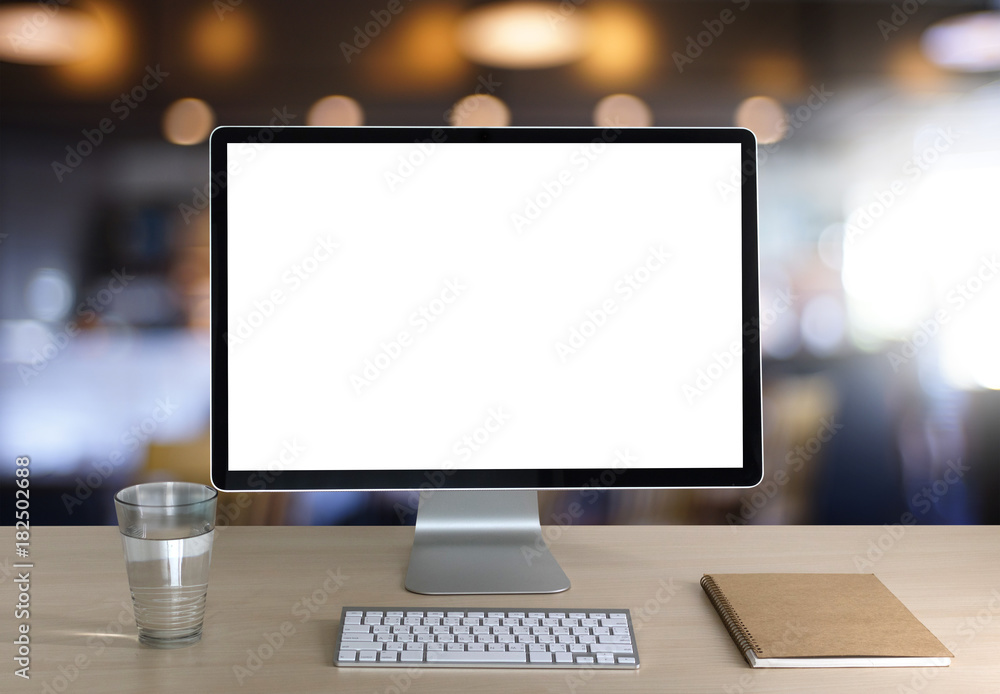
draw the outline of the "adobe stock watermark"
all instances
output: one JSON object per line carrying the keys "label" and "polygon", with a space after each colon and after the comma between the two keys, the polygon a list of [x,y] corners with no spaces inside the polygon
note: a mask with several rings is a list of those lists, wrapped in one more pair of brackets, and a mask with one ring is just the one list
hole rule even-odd
{"label": "adobe stock watermark", "polygon": [[588,170],[607,149],[607,145],[617,140],[622,130],[618,126],[603,129],[600,136],[576,148],[570,156],[567,165],[541,183],[538,190],[526,198],[519,209],[511,214],[510,219],[516,234],[523,234],[528,227],[541,218],[542,214],[578,180],[578,176]]}
{"label": "adobe stock watermark", "polygon": [[[693,382],[682,384],[682,391],[689,404],[693,404],[712,389],[715,383],[722,379],[729,370],[740,361],[744,352],[744,340],[740,338],[734,340],[724,349],[714,353],[709,364],[696,370]],[[762,333],[777,322],[780,316],[790,310],[796,297],[791,291],[779,290],[770,306],[761,311],[759,321],[755,319],[744,323],[742,335],[747,338],[748,344],[758,345]]]}
{"label": "adobe stock watermark", "polygon": [[104,458],[93,463],[91,472],[75,477],[76,485],[72,494],[62,493],[61,499],[68,515],[72,515],[76,507],[80,506],[111,477],[122,463],[131,460],[128,454],[134,452],[147,445],[161,425],[169,419],[178,409],[177,404],[171,401],[169,396],[156,399],[148,414],[133,425],[119,437],[119,447],[112,451]]}
{"label": "adobe stock watermark", "polygon": [[[295,461],[307,452],[308,448],[300,443],[297,438],[292,437],[283,441],[277,453],[263,465],[263,469],[252,472],[248,477],[248,486],[254,489],[267,490],[285,470],[289,469]],[[252,493],[242,492],[227,501],[220,497],[217,504],[216,525],[217,530],[233,525],[252,502]]]}
{"label": "adobe stock watermark", "polygon": [[761,483],[749,494],[742,495],[740,500],[739,517],[730,511],[725,517],[727,522],[734,531],[738,525],[745,525],[752,521],[779,493],[791,480],[793,476],[805,468],[806,464],[814,459],[820,452],[825,444],[831,440],[844,428],[844,424],[836,421],[834,416],[821,418],[817,432],[804,442],[796,446],[786,454],[784,461],[787,469],[779,468],[773,472],[770,479]]}
{"label": "adobe stock watermark", "polygon": [[108,135],[114,133],[119,123],[127,119],[138,106],[148,98],[149,94],[157,89],[170,74],[157,65],[146,65],[144,77],[127,92],[123,92],[108,105],[112,115],[117,116],[117,122],[110,117],[102,118],[94,128],[84,128],[81,132],[83,138],[74,145],[66,145],[66,156],[60,161],[55,159],[51,163],[51,167],[59,183],[68,175],[74,172],[105,140]]}
{"label": "adobe stock watermark", "polygon": [[979,267],[967,278],[957,283],[945,293],[945,300],[948,305],[938,309],[931,317],[921,320],[917,327],[898,349],[887,351],[887,357],[894,373],[915,358],[924,347],[932,342],[942,331],[946,325],[985,289],[987,285],[1000,273],[1000,263],[995,255],[991,256],[981,256]]}
{"label": "adobe stock watermark", "polygon": [[44,694],[61,694],[68,691],[70,687],[79,677],[87,669],[119,638],[125,634],[127,629],[135,629],[135,620],[133,614],[133,607],[128,601],[121,601],[120,609],[115,618],[108,622],[103,631],[98,631],[87,636],[86,643],[88,651],[79,653],[69,662],[59,665],[55,674],[43,684],[40,691]]}
{"label": "adobe stock watermark", "polygon": [[24,16],[16,31],[8,31],[5,37],[9,42],[15,53],[20,54],[25,53],[30,54],[34,53],[37,46],[35,42],[39,35],[62,7],[68,5],[71,0],[37,0],[36,5],[39,9],[28,16]]}
{"label": "adobe stock watermark", "polygon": [[272,115],[269,124],[250,136],[237,147],[237,157],[230,159],[225,172],[212,172],[210,179],[203,187],[195,186],[191,189],[193,194],[190,203],[178,203],[178,210],[185,224],[190,225],[191,221],[208,208],[211,200],[215,198],[221,190],[225,189],[232,178],[239,176],[245,166],[254,161],[266,145],[274,141],[275,135],[283,130],[293,122],[297,115],[289,112],[286,105],[280,109],[272,107]]}
{"label": "adobe stock watermark", "polygon": [[62,328],[50,333],[48,342],[33,351],[27,364],[19,364],[18,371],[23,383],[27,385],[31,379],[36,377],[71,344],[73,340],[81,334],[83,328],[91,325],[112,303],[115,297],[125,290],[136,277],[128,273],[124,266],[120,271],[114,269],[106,285],[78,303],[75,309],[76,319],[66,322]]}
{"label": "adobe stock watermark", "polygon": [[366,388],[371,388],[386,371],[401,358],[405,351],[414,345],[418,336],[422,335],[462,297],[468,288],[459,276],[445,280],[442,288],[435,296],[412,312],[407,322],[414,330],[403,329],[387,340],[381,341],[375,355],[366,359],[356,373],[352,373],[348,379],[356,395],[361,395]]}
{"label": "adobe stock watermark", "polygon": [[550,28],[555,29],[563,22],[568,20],[587,0],[560,0],[557,7],[546,11],[546,19]]}
{"label": "adobe stock watermark", "polygon": [[237,7],[242,4],[243,0],[213,0],[212,5],[219,20],[223,21],[228,13],[235,12]]}
{"label": "adobe stock watermark", "polygon": [[902,2],[891,4],[890,13],[888,19],[880,18],[876,23],[876,27],[879,31],[884,41],[887,41],[892,35],[900,30],[909,20],[928,0],[902,0]]}
{"label": "adobe stock watermark", "polygon": [[[693,35],[687,35],[684,45],[684,51],[674,51],[671,56],[679,73],[683,73],[685,67],[694,63],[721,36],[727,27],[735,22],[737,15],[731,8],[725,8],[719,14],[717,18],[703,20],[702,25],[704,29]],[[750,0],[731,0],[732,4],[736,6],[738,12],[744,12],[750,5]]]}
{"label": "adobe stock watermark", "polygon": [[[993,588],[985,599],[985,605],[973,615],[963,617],[955,627],[955,634],[962,639],[948,639],[945,646],[956,658],[972,644],[982,632],[986,630],[1000,612],[1000,590]],[[897,684],[896,694],[921,694],[938,677],[950,668],[928,666],[920,668],[905,668],[908,677],[907,684]]]}
{"label": "adobe stock watermark", "polygon": [[[408,153],[399,155],[394,168],[384,172],[383,177],[390,193],[393,193],[416,173],[418,169],[425,165],[438,150],[438,146],[447,140],[447,132],[442,128],[435,128],[427,138],[414,140],[414,147]],[[451,122],[453,117],[462,120],[476,111],[480,105],[480,99],[464,99],[443,113],[444,122]],[[474,95],[493,94],[503,83],[493,80],[493,76],[491,72],[486,76],[478,75]]]}
{"label": "adobe stock watermark", "polygon": [[[347,64],[349,64],[382,33],[405,8],[403,0],[389,0],[383,8],[370,10],[371,20],[367,21],[362,25],[353,26],[352,42],[341,41],[339,47]],[[407,4],[412,0],[406,0]]]}
{"label": "adobe stock watermark", "polygon": [[486,415],[479,424],[467,431],[453,442],[448,457],[441,462],[438,469],[425,472],[426,482],[421,483],[417,488],[409,490],[409,497],[406,504],[397,502],[393,504],[393,509],[400,524],[406,524],[409,518],[417,514],[421,502],[433,495],[435,491],[443,487],[448,479],[458,468],[459,464],[466,465],[499,434],[509,422],[512,416],[503,403],[488,407]]}
{"label": "adobe stock watermark", "polygon": [[753,158],[732,167],[728,179],[717,181],[716,189],[723,201],[727,201],[734,195],[739,195],[746,179],[762,166],[790,140],[798,130],[811,120],[812,116],[822,108],[835,93],[825,87],[825,82],[818,86],[814,85],[810,86],[810,94],[801,105],[785,116],[782,123],[783,137],[777,141],[758,145],[756,149],[756,162]]}
{"label": "adobe stock watermark", "polygon": [[[781,649],[797,644],[809,632],[798,622],[789,621],[785,621],[785,629],[780,639],[764,646],[765,654],[768,649],[772,650]],[[754,673],[744,673],[738,679],[736,684],[730,685],[724,685],[722,689],[725,694],[744,694],[754,688]]]}
{"label": "adobe stock watermark", "polygon": [[959,134],[952,127],[937,129],[934,141],[918,153],[905,161],[900,170],[901,176],[896,178],[885,188],[875,191],[869,202],[863,204],[850,213],[845,224],[845,237],[848,243],[854,243],[872,229],[877,221],[883,217],[889,209],[908,194],[910,187],[937,163],[943,154],[949,150],[959,138]]}
{"label": "adobe stock watermark", "polygon": [[860,573],[870,572],[879,561],[905,536],[907,527],[918,524],[920,517],[924,516],[957,485],[962,483],[964,476],[971,468],[958,459],[957,461],[948,460],[943,475],[911,496],[909,502],[910,510],[902,513],[898,522],[883,525],[883,531],[875,538],[871,538],[864,553],[855,554],[852,560],[856,570]]}
{"label": "adobe stock watermark", "polygon": [[[661,576],[657,580],[657,586],[651,597],[640,606],[631,608],[632,634],[636,634],[664,608],[680,590],[673,577],[667,578]],[[586,687],[601,668],[597,663],[582,666],[572,667],[568,669],[565,679],[566,688],[572,694]],[[594,636],[599,637],[608,634],[623,636],[628,634],[628,627],[593,627]],[[617,653],[625,654],[632,651],[622,650]]]}
{"label": "adobe stock watermark", "polygon": [[[242,686],[250,678],[262,669],[298,632],[296,622],[291,619],[286,619],[273,631],[265,631],[257,647],[247,648],[245,662],[232,665],[232,671],[238,685]],[[334,595],[350,580],[350,576],[345,575],[339,566],[336,570],[328,569],[323,577],[323,581],[317,589],[295,602],[291,609],[291,617],[296,618],[299,626],[311,620]]]}
{"label": "adobe stock watermark", "polygon": [[[534,560],[548,553],[548,546],[560,539],[567,528],[571,526],[585,514],[585,506],[573,501],[567,507],[566,512],[553,513],[550,519],[551,523],[543,526],[541,535],[537,538],[534,546],[522,545],[520,549],[526,564],[530,566]],[[593,505],[600,497],[600,490],[613,487],[620,476],[626,473],[637,465],[639,458],[626,449],[614,451],[614,457],[610,465],[590,479],[582,488],[586,506]]]}
{"label": "adobe stock watermark", "polygon": [[646,255],[635,268],[627,272],[614,282],[611,295],[600,301],[597,305],[585,310],[583,319],[569,327],[565,339],[555,341],[554,347],[557,355],[563,364],[585,347],[593,337],[606,326],[614,315],[641,290],[649,284],[666,265],[671,256],[661,243],[658,247],[650,246]]}
{"label": "adobe stock watermark", "polygon": [[230,354],[253,337],[277,311],[287,301],[339,251],[342,244],[331,236],[316,236],[314,245],[304,257],[294,263],[280,275],[280,284],[265,294],[264,298],[255,299],[253,307],[244,315],[232,316],[228,332],[223,335]]}

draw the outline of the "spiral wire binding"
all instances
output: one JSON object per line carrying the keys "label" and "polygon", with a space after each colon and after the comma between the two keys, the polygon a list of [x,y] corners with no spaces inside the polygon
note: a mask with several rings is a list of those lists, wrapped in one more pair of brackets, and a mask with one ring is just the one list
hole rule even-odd
{"label": "spiral wire binding", "polygon": [[745,657],[748,650],[753,651],[757,657],[763,657],[764,653],[743,622],[739,618],[728,599],[710,576],[704,575],[700,582],[723,621],[729,633]]}

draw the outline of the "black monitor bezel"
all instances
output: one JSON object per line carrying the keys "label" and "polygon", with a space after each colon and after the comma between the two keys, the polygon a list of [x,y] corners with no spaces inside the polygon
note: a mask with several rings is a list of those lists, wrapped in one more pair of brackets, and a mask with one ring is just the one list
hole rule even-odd
{"label": "black monitor bezel", "polygon": [[[210,206],[211,482],[223,491],[470,489],[569,489],[590,487],[628,488],[752,487],[762,480],[761,369],[759,339],[757,164],[756,140],[749,130],[738,128],[683,128],[515,127],[497,128],[413,127],[323,127],[225,126],[214,129],[210,141]],[[733,180],[720,181],[720,186],[741,186],[742,215],[743,467],[709,468],[683,467],[620,470],[604,469],[397,470],[251,471],[228,469],[228,355],[226,339],[228,320],[227,224],[228,144],[248,143],[404,143],[411,142],[588,143],[602,140],[630,143],[739,143],[742,163]],[[705,441],[705,456],[712,455],[713,441]]]}

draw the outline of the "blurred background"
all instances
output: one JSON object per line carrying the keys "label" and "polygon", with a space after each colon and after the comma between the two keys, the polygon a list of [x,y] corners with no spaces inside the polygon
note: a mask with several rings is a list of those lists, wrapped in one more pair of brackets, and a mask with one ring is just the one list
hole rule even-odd
{"label": "blurred background", "polygon": [[[0,461],[0,482],[10,491],[16,455],[31,456],[31,520],[38,524],[114,523],[113,492],[129,483],[154,479],[208,481],[209,349],[208,338],[208,134],[215,125],[569,125],[746,126],[759,140],[761,283],[760,339],[764,370],[764,482],[755,489],[542,494],[543,523],[577,500],[587,523],[998,523],[1000,511],[1000,5],[958,0],[824,0],[473,2],[379,0],[335,2],[42,0],[34,3],[0,3]],[[401,494],[223,494],[219,524],[412,524],[412,514],[398,512]],[[724,371],[724,359],[691,366],[690,381],[709,384]],[[4,492],[3,521],[13,524],[12,493]]]}

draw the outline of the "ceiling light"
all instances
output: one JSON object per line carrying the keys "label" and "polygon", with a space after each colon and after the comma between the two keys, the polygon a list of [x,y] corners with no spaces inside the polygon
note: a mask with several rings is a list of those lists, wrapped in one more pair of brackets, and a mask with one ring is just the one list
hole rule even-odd
{"label": "ceiling light", "polygon": [[552,67],[573,62],[582,56],[586,47],[585,23],[578,8],[571,3],[505,2],[474,9],[460,21],[458,36],[459,47],[466,57],[477,63],[515,69]]}
{"label": "ceiling light", "polygon": [[95,47],[100,30],[98,22],[89,14],[61,6],[55,3],[25,3],[0,7],[0,35],[5,39],[0,42],[0,60],[16,63],[50,65],[70,63],[86,58]]}
{"label": "ceiling light", "polygon": [[1000,11],[984,11],[958,15],[943,20],[929,27],[924,33],[921,40],[922,50],[931,61],[940,66],[951,69],[972,72],[979,72],[1000,70]]}

